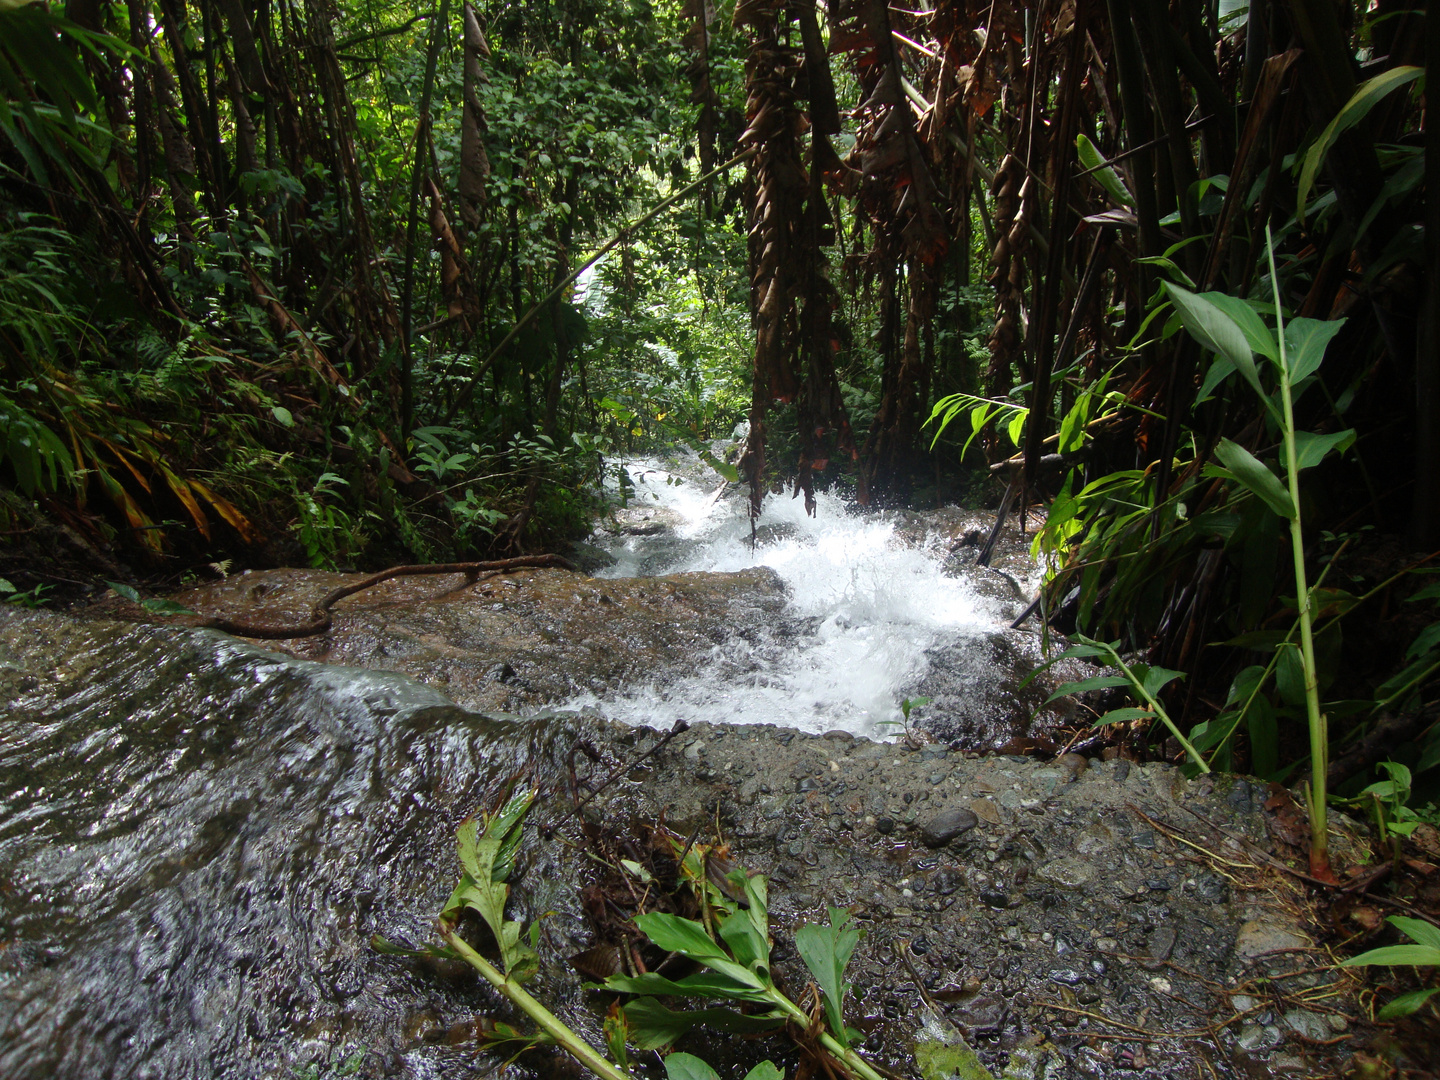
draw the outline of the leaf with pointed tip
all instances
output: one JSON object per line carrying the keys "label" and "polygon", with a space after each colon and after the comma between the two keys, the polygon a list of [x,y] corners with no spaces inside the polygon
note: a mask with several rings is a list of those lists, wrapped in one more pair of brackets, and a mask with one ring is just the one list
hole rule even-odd
{"label": "leaf with pointed tip", "polygon": [[1298,219],[1303,224],[1305,220],[1305,206],[1316,177],[1330,150],[1340,135],[1362,121],[1376,104],[1394,90],[1424,75],[1424,67],[1400,65],[1392,68],[1362,83],[1324,130],[1321,135],[1306,153],[1300,173],[1296,202]]}
{"label": "leaf with pointed tip", "polygon": [[1133,208],[1136,204],[1133,196],[1126,187],[1115,170],[1098,150],[1090,139],[1083,134],[1078,134],[1076,141],[1078,158],[1086,171],[1090,173],[1111,198],[1118,203]]}
{"label": "leaf with pointed tip", "polygon": [[668,1080],[720,1080],[719,1076],[706,1062],[695,1056],[683,1053],[673,1053],[664,1058],[664,1063]]}
{"label": "leaf with pointed tip", "polygon": [[1246,449],[1228,439],[1222,438],[1216,448],[1216,455],[1228,470],[1235,480],[1262,500],[1278,515],[1287,520],[1293,520],[1296,516],[1296,510],[1288,492],[1275,475]]}
{"label": "leaf with pointed tip", "polygon": [[1294,318],[1286,325],[1285,332],[1287,354],[1286,358],[1291,384],[1296,384],[1317,370],[1323,360],[1327,347],[1345,323],[1344,319],[1324,321],[1306,318]]}
{"label": "leaf with pointed tip", "polygon": [[751,1034],[771,1030],[783,1024],[785,1018],[776,1016],[749,1016],[727,1008],[710,1008],[687,1010],[672,1010],[662,1005],[653,997],[642,997],[625,1005],[623,1011],[629,1030],[630,1041],[641,1050],[648,1051],[668,1047],[696,1026],[704,1026],[730,1034]]}
{"label": "leaf with pointed tip", "polygon": [[829,912],[830,922],[828,926],[810,923],[803,926],[795,933],[796,950],[814,977],[823,994],[827,1021],[833,1035],[844,1045],[849,1045],[843,1018],[843,1003],[850,986],[844,980],[844,973],[860,935],[847,911],[830,907]]}
{"label": "leaf with pointed tip", "polygon": [[1296,466],[1300,471],[1317,465],[1334,449],[1345,450],[1354,443],[1356,436],[1355,429],[1347,429],[1343,431],[1329,434],[1321,434],[1309,432],[1295,432],[1296,452]]}
{"label": "leaf with pointed tip", "polygon": [[1226,358],[1242,375],[1270,411],[1274,412],[1274,406],[1260,384],[1250,343],[1244,330],[1228,312],[1214,302],[1214,294],[1196,294],[1176,285],[1167,283],[1165,287],[1187,331],[1204,347]]}
{"label": "leaf with pointed tip", "polygon": [[1111,724],[1143,719],[1154,719],[1154,714],[1149,708],[1135,707],[1125,707],[1106,712],[1093,723],[1093,727],[1105,726]]}

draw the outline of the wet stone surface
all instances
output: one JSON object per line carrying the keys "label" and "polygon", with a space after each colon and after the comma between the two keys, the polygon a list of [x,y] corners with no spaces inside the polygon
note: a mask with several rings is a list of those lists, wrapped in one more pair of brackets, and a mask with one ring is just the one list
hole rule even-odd
{"label": "wet stone surface", "polygon": [[[333,629],[315,637],[265,643],[265,647],[304,659],[400,672],[432,686],[467,708],[513,712],[566,699],[580,692],[603,693],[639,680],[662,680],[670,673],[688,669],[718,644],[778,627],[786,633],[784,585],[771,569],[759,567],[727,573],[685,573],[656,578],[596,579],[560,570],[525,570],[467,583],[462,574],[395,578],[337,603]],[[312,605],[334,588],[364,576],[290,569],[247,573],[173,597],[197,612],[270,624],[303,623]]]}
{"label": "wet stone surface", "polygon": [[[577,894],[592,877],[573,796],[618,773],[583,809],[590,826],[624,833],[662,817],[680,835],[722,829],[740,863],[770,876],[778,970],[791,987],[805,986],[792,933],[831,904],[850,908],[865,931],[849,976],[855,987],[851,1016],[879,1061],[910,1074],[918,1029],[931,1008],[967,1037],[998,1077],[1257,1076],[1291,1064],[1314,1075],[1339,1074],[1354,1003],[1312,948],[1286,878],[1237,868],[1250,858],[1222,832],[1264,843],[1264,813],[1252,799],[1237,805],[1229,777],[1187,781],[1168,766],[1093,761],[1086,768],[798,733],[768,726],[695,726],[654,753],[662,731],[613,725],[585,716],[494,719],[458,708],[434,691],[394,674],[302,663],[219,635],[0,610],[0,1075],[10,1077],[281,1076],[364,1046],[360,1076],[457,1077],[473,1075],[475,1017],[508,1015],[466,969],[374,954],[371,935],[424,943],[457,875],[452,831],[518,774],[543,791],[519,863],[513,900],[527,918],[546,914],[538,995],[596,1040],[602,1012],[561,960],[591,944]],[[1224,857],[1225,878],[1180,835]],[[935,820],[969,821],[940,841]],[[539,1057],[520,1070],[560,1075]]]}

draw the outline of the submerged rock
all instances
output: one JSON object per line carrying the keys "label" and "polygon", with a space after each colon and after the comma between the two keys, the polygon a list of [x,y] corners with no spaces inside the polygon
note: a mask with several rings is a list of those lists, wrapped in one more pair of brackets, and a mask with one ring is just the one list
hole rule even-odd
{"label": "submerged rock", "polygon": [[[304,659],[400,672],[432,686],[467,708],[513,712],[566,699],[582,692],[603,693],[639,680],[655,680],[691,668],[719,642],[784,620],[785,586],[768,566],[723,573],[687,573],[658,578],[596,579],[560,570],[524,570],[468,583],[463,575],[398,577],[338,602],[333,629],[319,636],[266,643],[267,647]],[[333,588],[363,577],[311,570],[276,570],[244,574],[175,596],[174,600],[201,613],[278,624],[303,622],[311,606]]]}

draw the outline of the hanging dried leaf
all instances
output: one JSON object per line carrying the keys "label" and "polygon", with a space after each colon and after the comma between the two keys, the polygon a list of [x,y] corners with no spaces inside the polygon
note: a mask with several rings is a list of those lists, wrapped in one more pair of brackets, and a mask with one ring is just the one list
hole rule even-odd
{"label": "hanging dried leaf", "polygon": [[486,185],[491,169],[483,138],[486,127],[485,118],[478,99],[478,87],[486,79],[480,58],[488,57],[490,53],[473,6],[467,2],[464,6],[464,69],[460,169],[458,189],[460,214],[465,224],[473,228],[481,224],[480,208],[486,199]]}

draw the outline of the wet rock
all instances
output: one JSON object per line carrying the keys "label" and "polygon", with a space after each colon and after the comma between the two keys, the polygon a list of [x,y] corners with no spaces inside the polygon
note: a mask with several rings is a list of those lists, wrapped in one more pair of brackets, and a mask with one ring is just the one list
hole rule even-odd
{"label": "wet rock", "polygon": [[928,821],[921,829],[921,840],[927,847],[936,848],[943,846],[953,839],[974,828],[978,823],[978,816],[968,808],[956,807],[944,811]]}
{"label": "wet rock", "polygon": [[1271,921],[1252,920],[1243,924],[1236,939],[1235,950],[1237,955],[1244,958],[1256,958],[1286,950],[1310,948],[1311,941],[1296,928]]}
{"label": "wet rock", "polygon": [[1008,1010],[1006,1003],[1002,998],[985,995],[974,997],[958,1006],[952,1015],[954,1020],[973,1034],[986,1034],[998,1031],[1002,1025]]}
{"label": "wet rock", "polygon": [[1148,950],[1149,956],[1148,966],[1152,969],[1157,969],[1170,959],[1178,939],[1178,932],[1174,926],[1162,926],[1157,928],[1151,937]]}
{"label": "wet rock", "polygon": [[1293,1009],[1283,1014],[1283,1023],[1288,1029],[1307,1039],[1318,1042],[1332,1038],[1334,1034],[1324,1016],[1307,1010]]}
{"label": "wet rock", "polygon": [[889,835],[893,833],[897,824],[891,817],[881,817],[876,819],[875,826],[876,831],[883,835]]}
{"label": "wet rock", "polygon": [[1050,883],[1070,889],[1082,887],[1094,879],[1096,875],[1095,867],[1089,863],[1076,858],[1066,856],[1052,861],[1040,869],[1039,876]]}
{"label": "wet rock", "polygon": [[1252,1052],[1269,1050],[1279,1045],[1283,1037],[1279,1028],[1273,1025],[1248,1024],[1242,1028],[1237,1040],[1238,1047],[1247,1051]]}

